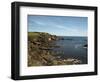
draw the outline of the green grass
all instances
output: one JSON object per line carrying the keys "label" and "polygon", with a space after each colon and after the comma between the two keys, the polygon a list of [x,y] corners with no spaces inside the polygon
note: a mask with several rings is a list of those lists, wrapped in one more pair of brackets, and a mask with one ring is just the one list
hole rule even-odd
{"label": "green grass", "polygon": [[28,41],[34,41],[38,40],[38,38],[40,34],[36,32],[28,32]]}
{"label": "green grass", "polygon": [[44,32],[28,32],[28,41],[32,41],[30,42],[36,41],[34,42],[38,41],[43,42],[45,43],[48,42],[48,38],[52,36],[48,33]]}
{"label": "green grass", "polygon": [[40,34],[37,32],[28,32],[28,36],[38,36]]}

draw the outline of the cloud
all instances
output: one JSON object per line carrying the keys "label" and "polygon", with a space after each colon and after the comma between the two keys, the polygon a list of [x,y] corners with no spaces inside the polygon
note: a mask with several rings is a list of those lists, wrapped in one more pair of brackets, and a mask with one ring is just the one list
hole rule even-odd
{"label": "cloud", "polygon": [[36,21],[35,22],[36,24],[41,25],[45,25],[45,23],[44,22]]}
{"label": "cloud", "polygon": [[56,25],[57,28],[64,30],[73,32],[77,32],[79,30],[75,29],[74,30],[75,26],[74,28],[70,27],[63,26],[59,25]]}

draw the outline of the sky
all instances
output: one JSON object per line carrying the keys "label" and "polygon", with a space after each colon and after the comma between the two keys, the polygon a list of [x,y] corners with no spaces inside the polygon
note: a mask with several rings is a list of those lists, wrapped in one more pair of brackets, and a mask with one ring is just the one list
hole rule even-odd
{"label": "sky", "polygon": [[88,21],[88,18],[86,17],[82,17],[68,16],[48,16],[42,15],[44,16],[40,15],[28,15],[28,32],[45,32],[49,33],[53,35],[62,36],[87,36]]}

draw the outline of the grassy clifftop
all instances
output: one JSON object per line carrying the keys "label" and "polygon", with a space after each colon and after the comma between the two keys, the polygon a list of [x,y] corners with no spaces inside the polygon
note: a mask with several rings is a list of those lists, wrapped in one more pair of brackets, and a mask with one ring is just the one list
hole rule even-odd
{"label": "grassy clifftop", "polygon": [[56,40],[58,38],[54,35],[52,35],[48,33],[42,32],[28,32],[28,40],[31,41],[40,41],[38,42],[45,41],[49,41]]}

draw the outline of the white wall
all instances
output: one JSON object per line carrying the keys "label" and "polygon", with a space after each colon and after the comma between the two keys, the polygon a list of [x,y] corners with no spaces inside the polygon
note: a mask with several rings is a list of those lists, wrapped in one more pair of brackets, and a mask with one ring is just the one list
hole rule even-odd
{"label": "white wall", "polygon": [[[1,0],[0,3],[0,30],[1,28],[0,33],[0,82],[12,82],[14,81],[10,79],[10,74],[11,70],[10,65],[11,67],[11,35],[10,37],[11,33],[11,2],[15,1],[13,0]],[[98,6],[98,10],[100,10],[100,0],[20,0],[21,1],[35,2],[48,3],[52,3],[65,4],[80,5],[96,6]],[[40,82],[44,81],[42,82],[48,82],[46,81],[50,82],[54,81],[59,82],[67,82],[65,81],[70,82],[84,82],[88,81],[89,82],[93,81],[94,82],[94,81],[97,82],[99,81],[100,75],[96,76],[89,76],[75,77],[71,77],[59,78],[47,79],[31,80],[26,80],[26,82],[30,81],[31,82]],[[100,16],[98,16],[98,23],[100,20]],[[99,50],[98,58],[100,58],[100,52]],[[99,46],[100,49],[100,43],[98,44]],[[100,11],[98,11],[98,15],[100,12]],[[99,40],[98,42],[100,42],[100,37]],[[100,62],[100,59],[97,61]],[[100,28],[97,29],[100,30]],[[99,34],[100,36],[100,31]],[[100,64],[99,67],[100,69]],[[19,1],[17,0],[15,0],[17,1]],[[99,25],[98,26],[99,28]],[[100,71],[99,72],[100,74]]]}

